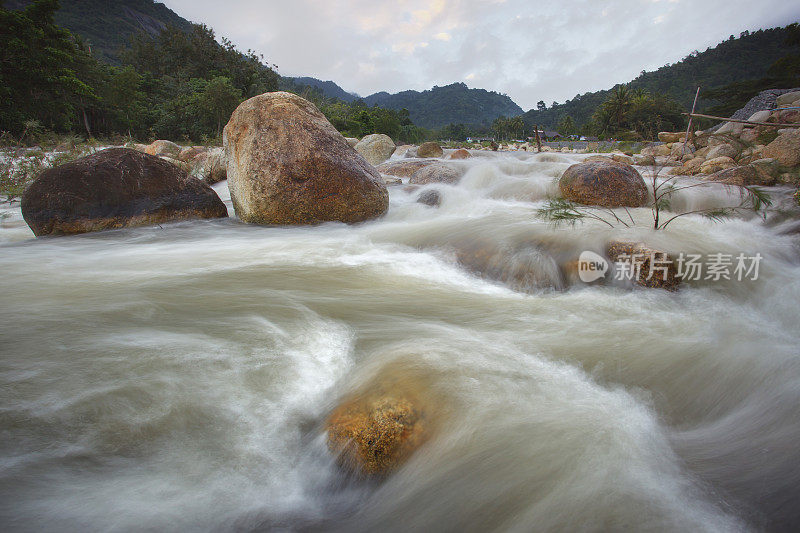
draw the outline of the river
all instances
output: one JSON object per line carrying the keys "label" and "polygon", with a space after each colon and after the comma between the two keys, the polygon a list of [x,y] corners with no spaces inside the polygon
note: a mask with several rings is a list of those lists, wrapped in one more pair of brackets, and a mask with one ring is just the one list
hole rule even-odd
{"label": "river", "polygon": [[[649,208],[632,210],[639,228],[611,228],[591,221],[556,228],[536,216],[545,198],[558,190],[554,181],[580,154],[483,154],[461,163],[468,170],[459,185],[432,185],[443,197],[438,209],[415,202],[420,191],[390,186],[390,211],[381,220],[350,226],[333,222],[313,227],[262,227],[226,220],[185,222],[57,238],[34,239],[16,207],[0,206],[0,312],[0,519],[4,531],[259,531],[263,530],[432,531],[788,531],[800,529],[800,247],[785,225],[766,224],[756,217],[713,222],[699,216],[678,218],[666,231],[652,232]],[[383,481],[366,481],[343,475],[326,446],[323,422],[340,397],[387,371],[421,383],[436,401],[437,432],[404,466]],[[601,251],[610,238],[642,239],[655,248],[691,253],[762,254],[757,280],[697,280],[676,292],[565,282],[556,265],[585,250]],[[532,264],[536,274],[513,287],[460,266],[459,252],[486,242],[496,272]],[[690,189],[674,200],[673,210],[723,204],[735,193],[717,187]],[[226,182],[214,187],[231,208]]]}

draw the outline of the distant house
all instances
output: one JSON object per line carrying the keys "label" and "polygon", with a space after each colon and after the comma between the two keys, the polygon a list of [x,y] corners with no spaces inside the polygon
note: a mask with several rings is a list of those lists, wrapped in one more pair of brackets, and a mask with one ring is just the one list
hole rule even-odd
{"label": "distant house", "polygon": [[494,141],[494,137],[468,137],[466,138],[467,142],[477,143],[484,142],[489,142]]}
{"label": "distant house", "polygon": [[561,134],[556,131],[550,130],[545,130],[544,133],[544,137],[548,139],[556,139],[562,137]]}
{"label": "distant house", "polygon": [[581,135],[580,140],[583,141],[595,142],[599,140],[598,137],[592,136],[582,136]]}

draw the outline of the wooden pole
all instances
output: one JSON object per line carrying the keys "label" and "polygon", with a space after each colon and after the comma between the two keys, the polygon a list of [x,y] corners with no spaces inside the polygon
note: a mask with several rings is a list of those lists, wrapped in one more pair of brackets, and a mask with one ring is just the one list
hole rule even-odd
{"label": "wooden pole", "polygon": [[536,124],[535,127],[535,137],[537,145],[537,150],[540,154],[541,150],[541,142],[539,134],[538,124]]}
{"label": "wooden pole", "polygon": [[777,123],[756,122],[754,121],[734,119],[709,115],[694,113],[681,113],[684,115],[701,118],[706,118],[714,120],[740,123],[756,125],[779,127],[800,127],[800,123],[789,124]]}
{"label": "wooden pole", "polygon": [[690,134],[692,125],[693,115],[695,113],[697,100],[698,100],[700,89],[700,87],[698,86],[694,100],[691,113],[689,116],[689,122],[687,128],[686,134],[684,139],[682,156],[686,156],[686,149],[688,144],[690,140]]}

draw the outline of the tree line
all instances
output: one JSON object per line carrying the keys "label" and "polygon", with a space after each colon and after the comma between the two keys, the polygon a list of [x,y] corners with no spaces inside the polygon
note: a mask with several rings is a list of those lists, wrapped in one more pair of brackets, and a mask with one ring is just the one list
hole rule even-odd
{"label": "tree line", "polygon": [[[0,131],[22,141],[33,140],[37,132],[71,133],[89,137],[122,136],[140,141],[160,138],[209,144],[219,143],[221,131],[235,108],[245,99],[281,88],[281,77],[254,51],[241,52],[224,37],[218,42],[213,30],[204,25],[192,25],[188,30],[169,25],[154,37],[145,33],[134,35],[127,47],[117,53],[121,64],[116,66],[98,60],[80,37],[55,24],[54,15],[59,8],[59,0],[37,0],[21,10],[6,9],[0,0]],[[406,110],[389,110],[356,101],[351,104],[326,98],[309,87],[291,85],[282,89],[298,93],[315,102],[332,123],[345,135],[359,137],[372,133],[384,133],[399,141],[418,142],[437,134],[415,126]]]}

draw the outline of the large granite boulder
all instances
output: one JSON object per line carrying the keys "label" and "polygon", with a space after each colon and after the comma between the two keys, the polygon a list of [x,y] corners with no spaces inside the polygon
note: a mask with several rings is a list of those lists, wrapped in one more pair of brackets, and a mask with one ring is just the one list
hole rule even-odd
{"label": "large granite boulder", "polygon": [[273,92],[254,97],[242,103],[234,112],[224,130],[223,140],[227,163],[228,184],[236,213],[243,222],[263,224],[309,224],[327,221],[358,222],[382,216],[388,208],[388,192],[379,172],[349,145],[345,139],[313,104],[298,96],[287,92]]}
{"label": "large granite boulder", "polygon": [[424,158],[439,158],[443,157],[443,150],[439,144],[435,142],[425,142],[418,148],[417,153],[417,157]]}
{"label": "large granite boulder", "polygon": [[587,205],[595,205],[607,207],[641,207],[646,204],[648,197],[648,191],[643,179],[637,170],[630,165],[611,161],[592,161],[572,165],[564,173],[559,181],[559,188],[563,196],[568,200]]}
{"label": "large granite boulder", "polygon": [[133,226],[149,225],[178,220],[197,218],[216,218],[227,217],[227,210],[223,202],[207,184],[189,176],[178,167],[160,158],[125,148],[111,148],[45,171],[28,187],[22,197],[22,215],[36,236],[80,233]]}
{"label": "large granite boulder", "polygon": [[364,137],[354,146],[355,150],[359,153],[373,166],[378,165],[389,159],[395,151],[396,147],[393,141],[389,136],[382,134],[372,134]]}
{"label": "large granite boulder", "polygon": [[794,129],[781,134],[764,148],[762,152],[763,158],[771,158],[776,160],[781,164],[787,167],[791,167],[800,166],[800,130]]}

